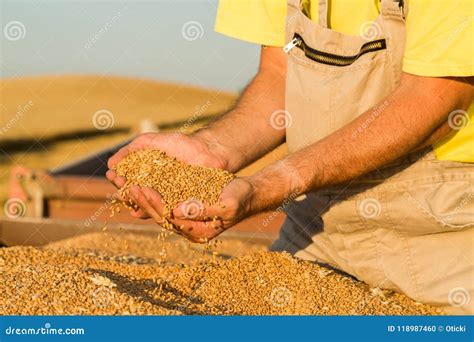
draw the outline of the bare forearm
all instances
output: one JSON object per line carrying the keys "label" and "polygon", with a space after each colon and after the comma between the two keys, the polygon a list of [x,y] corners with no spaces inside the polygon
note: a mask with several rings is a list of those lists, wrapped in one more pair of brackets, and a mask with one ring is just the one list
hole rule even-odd
{"label": "bare forearm", "polygon": [[258,73],[246,89],[233,110],[229,112],[203,129],[199,130],[194,135],[205,140],[214,152],[225,156],[228,162],[227,169],[234,172],[255,160],[283,142],[285,131],[275,129],[271,124],[271,115],[276,111],[281,110],[285,107],[284,100],[286,64],[284,56],[274,56],[282,53],[278,51],[266,51],[273,48],[262,49],[262,60]]}
{"label": "bare forearm", "polygon": [[346,182],[382,166],[410,152],[427,142],[433,143],[433,137],[444,131],[443,125],[446,121],[448,114],[455,109],[466,109],[471,103],[473,94],[471,85],[462,82],[443,79],[432,79],[423,83],[411,75],[405,75],[404,83],[380,105],[381,110],[376,112],[377,108],[373,108],[360,116],[354,121],[322,140],[305,148],[270,166],[253,176],[252,181],[256,188],[255,206],[261,209],[276,206],[293,193],[305,193],[331,185]]}

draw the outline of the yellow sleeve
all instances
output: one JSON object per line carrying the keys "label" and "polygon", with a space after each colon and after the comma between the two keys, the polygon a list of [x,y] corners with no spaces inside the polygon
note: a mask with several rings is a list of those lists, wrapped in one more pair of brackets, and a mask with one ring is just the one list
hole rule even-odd
{"label": "yellow sleeve", "polygon": [[413,0],[408,1],[409,9],[407,20],[407,38],[403,64],[403,71],[416,75],[437,77],[446,76],[474,76],[474,0]]}
{"label": "yellow sleeve", "polygon": [[234,38],[262,45],[273,46],[283,46],[285,39],[286,0],[220,0],[215,23],[215,31]]}

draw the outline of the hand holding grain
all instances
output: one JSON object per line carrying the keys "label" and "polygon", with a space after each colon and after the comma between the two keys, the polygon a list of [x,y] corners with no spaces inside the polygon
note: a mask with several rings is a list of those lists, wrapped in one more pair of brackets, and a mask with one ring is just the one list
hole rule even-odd
{"label": "hand holding grain", "polygon": [[[192,165],[196,165],[219,168],[225,168],[227,163],[225,159],[211,152],[208,143],[202,138],[176,133],[146,133],[140,135],[129,144],[121,149],[109,159],[108,164],[109,169],[106,174],[107,179],[119,190],[125,186],[127,180],[123,177],[119,176],[113,170],[118,163],[126,156],[135,151],[147,149],[158,149],[165,152],[169,155],[174,156],[179,160]],[[141,209],[132,212],[132,216],[139,218],[148,218],[151,216]]]}
{"label": "hand holding grain", "polygon": [[226,160],[223,158],[211,152],[207,144],[203,139],[178,133],[146,133],[140,135],[129,144],[121,149],[109,159],[108,164],[109,171],[106,176],[117,188],[121,188],[125,183],[124,179],[116,175],[112,169],[126,156],[132,152],[145,149],[158,149],[165,152],[169,155],[174,156],[179,160],[192,165],[196,165],[219,168],[226,168]]}
{"label": "hand holding grain", "polygon": [[244,218],[250,207],[252,185],[245,178],[235,179],[234,175],[222,169],[190,164],[179,160],[160,150],[147,148],[133,151],[126,155],[116,164],[112,164],[114,174],[116,178],[121,177],[126,181],[119,190],[120,195],[124,198],[130,199],[130,205],[137,209],[131,213],[136,217],[140,211],[152,218],[163,227],[171,229],[195,242],[205,242],[218,235],[224,230]]}

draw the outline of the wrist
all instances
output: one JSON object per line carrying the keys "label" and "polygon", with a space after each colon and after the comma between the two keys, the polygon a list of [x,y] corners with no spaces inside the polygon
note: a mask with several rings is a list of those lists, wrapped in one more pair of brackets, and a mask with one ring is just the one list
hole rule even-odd
{"label": "wrist", "polygon": [[202,129],[191,134],[192,138],[197,140],[203,147],[206,153],[214,157],[218,162],[220,168],[230,171],[230,162],[229,157],[231,154],[218,140],[214,135],[214,134],[207,129]]}
{"label": "wrist", "polygon": [[253,176],[249,177],[249,181],[252,185],[252,194],[250,204],[250,210],[251,214],[254,214],[260,212],[277,208],[284,202],[286,197],[285,192],[282,187],[274,186],[274,183],[268,178],[258,173]]}
{"label": "wrist", "polygon": [[284,159],[274,164],[270,165],[248,178],[253,190],[251,207],[253,212],[272,209],[276,208],[289,199],[292,200],[307,192],[306,185],[297,168],[289,165],[287,160]]}

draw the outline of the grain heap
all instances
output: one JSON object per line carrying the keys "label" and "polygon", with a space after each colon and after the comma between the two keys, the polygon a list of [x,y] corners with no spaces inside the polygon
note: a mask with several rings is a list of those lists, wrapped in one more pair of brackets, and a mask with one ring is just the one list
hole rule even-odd
{"label": "grain heap", "polygon": [[189,265],[203,261],[209,261],[219,257],[223,259],[242,256],[257,252],[266,250],[268,241],[255,238],[251,240],[234,237],[223,237],[210,241],[207,245],[193,243],[167,231],[160,232],[157,239],[146,234],[132,233],[123,230],[119,232],[100,232],[81,235],[51,243],[46,248],[51,249],[65,249],[85,250],[95,253],[113,255],[116,259],[140,262],[144,261],[169,265],[185,264]]}
{"label": "grain heap", "polygon": [[440,310],[415,302],[403,295],[378,289],[371,289],[365,284],[338,274],[328,269],[306,261],[299,260],[285,253],[265,252],[229,259],[225,258],[209,259],[191,265],[175,264],[163,264],[159,258],[132,256],[129,249],[121,255],[118,247],[114,247],[114,254],[96,250],[66,248],[55,242],[55,245],[40,249],[29,247],[0,248],[0,266],[2,277],[0,284],[0,314],[158,314],[162,315],[177,314],[249,314],[253,315],[304,314],[375,314],[398,315],[441,314]]}
{"label": "grain heap", "polygon": [[[201,204],[213,205],[218,203],[222,189],[235,177],[233,174],[221,169],[192,165],[182,162],[160,150],[151,149],[149,150],[141,150],[133,152],[128,155],[117,164],[114,169],[118,176],[125,177],[127,181],[124,187],[120,191],[121,194],[126,196],[130,186],[135,185],[153,188],[161,195],[163,201],[165,212],[165,228],[174,228],[168,220],[170,212],[181,203],[185,203],[190,201],[194,201],[194,205],[199,211]],[[196,211],[191,203],[189,209]]]}

